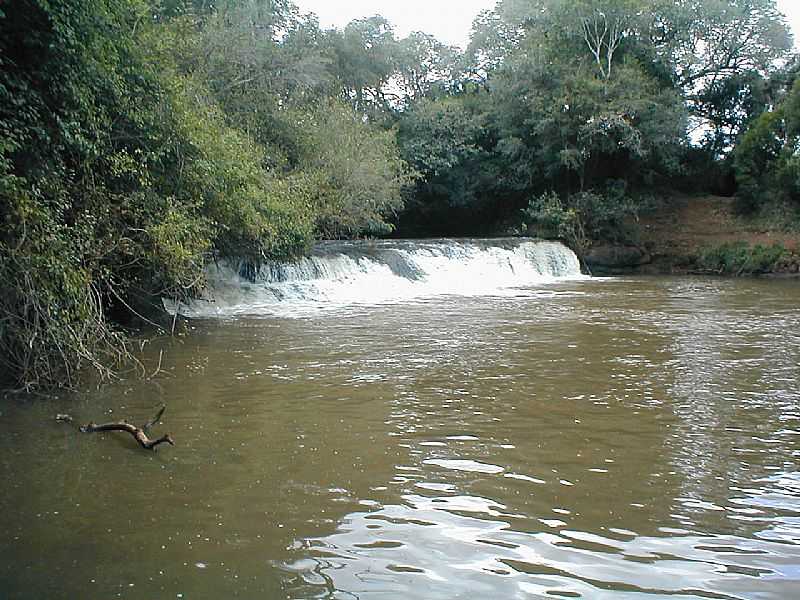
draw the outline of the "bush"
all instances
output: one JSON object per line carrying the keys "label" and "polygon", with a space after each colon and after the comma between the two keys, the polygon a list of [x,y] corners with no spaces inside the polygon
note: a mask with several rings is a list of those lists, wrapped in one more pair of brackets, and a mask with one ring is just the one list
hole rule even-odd
{"label": "bush", "polygon": [[530,201],[529,205],[523,212],[525,222],[529,230],[542,237],[560,239],[579,252],[584,252],[593,241],[606,241],[620,243],[631,241],[633,234],[629,221],[637,219],[639,203],[626,195],[624,185],[610,184],[604,193],[590,192],[580,192],[563,200],[554,192],[548,192]]}
{"label": "bush", "polygon": [[528,230],[538,236],[548,239],[560,239],[576,250],[585,250],[588,244],[588,240],[583,221],[577,210],[569,207],[555,192],[548,192],[531,200],[527,208],[523,210],[524,220]]}
{"label": "bush", "polygon": [[727,243],[704,249],[697,260],[698,267],[703,271],[717,274],[736,275],[750,275],[768,273],[774,271],[777,266],[789,257],[789,253],[781,244],[775,244],[768,246],[757,244],[752,246],[745,241]]}

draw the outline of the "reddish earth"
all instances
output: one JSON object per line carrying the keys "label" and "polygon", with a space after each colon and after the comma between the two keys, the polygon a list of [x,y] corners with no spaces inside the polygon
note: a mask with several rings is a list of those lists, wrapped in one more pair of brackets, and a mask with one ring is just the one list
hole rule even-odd
{"label": "reddish earth", "polygon": [[795,256],[799,254],[800,237],[796,234],[767,229],[761,224],[741,219],[734,214],[732,198],[706,196],[702,197],[676,197],[668,199],[659,209],[641,217],[641,246],[652,256],[652,263],[644,267],[645,271],[667,271],[678,272],[692,269],[695,257],[705,249],[732,242],[745,241],[751,245],[760,244],[766,246],[781,244]]}

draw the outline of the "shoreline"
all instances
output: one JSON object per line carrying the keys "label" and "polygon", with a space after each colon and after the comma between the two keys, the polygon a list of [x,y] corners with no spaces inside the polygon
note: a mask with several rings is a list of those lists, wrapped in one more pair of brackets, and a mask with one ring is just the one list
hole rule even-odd
{"label": "shoreline", "polygon": [[787,279],[800,278],[800,233],[776,229],[756,220],[749,220],[735,215],[733,198],[714,196],[675,196],[663,199],[655,209],[643,214],[635,225],[638,239],[629,244],[596,243],[585,252],[583,258],[593,273],[608,275],[700,275],[734,277],[769,277]]}

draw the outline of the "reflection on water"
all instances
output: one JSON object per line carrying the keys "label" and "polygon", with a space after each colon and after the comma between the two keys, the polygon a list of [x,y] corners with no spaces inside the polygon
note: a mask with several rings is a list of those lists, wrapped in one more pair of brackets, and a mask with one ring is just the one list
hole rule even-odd
{"label": "reflection on water", "polygon": [[[166,344],[164,376],[150,382],[128,382],[75,398],[0,406],[0,475],[5,484],[0,500],[0,597],[7,598],[588,598],[794,598],[800,589],[800,397],[797,366],[800,355],[800,288],[794,283],[690,279],[570,281],[493,297],[443,297],[390,306],[354,308],[296,319],[272,318],[195,322],[193,335]],[[145,416],[162,400],[168,404],[164,426],[179,443],[152,456],[138,451],[129,436],[83,436],[50,420],[56,412],[72,411],[78,421]]]}

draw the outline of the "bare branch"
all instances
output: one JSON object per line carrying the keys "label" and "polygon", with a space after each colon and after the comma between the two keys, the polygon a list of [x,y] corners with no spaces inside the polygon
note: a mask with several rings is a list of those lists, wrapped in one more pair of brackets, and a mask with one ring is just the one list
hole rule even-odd
{"label": "bare branch", "polygon": [[131,434],[141,447],[148,450],[153,450],[159,445],[163,443],[167,443],[174,446],[174,441],[168,433],[156,439],[150,439],[147,434],[148,430],[159,421],[164,413],[166,407],[163,405],[154,418],[140,427],[131,424],[125,421],[106,423],[98,425],[92,422],[80,427],[80,431],[84,433],[90,433],[106,431],[123,431]]}

